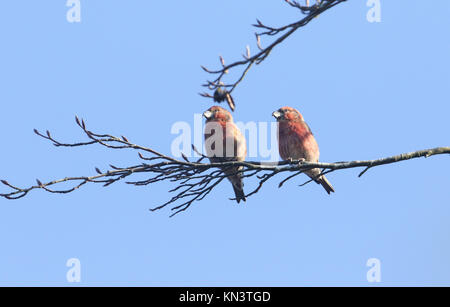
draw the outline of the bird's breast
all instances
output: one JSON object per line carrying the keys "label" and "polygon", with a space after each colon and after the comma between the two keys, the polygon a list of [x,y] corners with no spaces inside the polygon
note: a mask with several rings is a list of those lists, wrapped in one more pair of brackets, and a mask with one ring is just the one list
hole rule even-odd
{"label": "bird's breast", "polygon": [[311,132],[307,126],[301,122],[279,122],[278,129],[278,135],[279,151],[280,155],[283,160],[292,159],[304,159],[308,161],[317,161],[319,157],[319,151],[318,146]]}

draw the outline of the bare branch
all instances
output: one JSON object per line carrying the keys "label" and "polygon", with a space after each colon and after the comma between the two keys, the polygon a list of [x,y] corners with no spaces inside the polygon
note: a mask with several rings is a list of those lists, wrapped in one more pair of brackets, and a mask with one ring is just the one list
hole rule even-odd
{"label": "bare branch", "polygon": [[[214,92],[214,94],[202,93],[200,95],[207,98],[213,98],[215,102],[222,102],[226,100],[230,105],[230,109],[234,111],[234,101],[232,105],[229,102],[232,93],[237,86],[242,82],[248,72],[254,64],[259,64],[265,60],[276,46],[280,44],[300,28],[305,26],[312,20],[324,12],[341,3],[347,0],[317,0],[316,4],[309,6],[309,0],[305,7],[296,1],[289,0],[285,0],[290,6],[299,9],[302,14],[305,15],[302,19],[284,26],[278,27],[271,27],[264,24],[258,19],[254,25],[260,32],[255,33],[256,41],[256,45],[260,51],[251,57],[249,45],[246,48],[246,53],[243,60],[237,61],[230,64],[226,65],[222,56],[220,56],[220,63],[222,68],[217,70],[211,70],[203,66],[201,66],[204,71],[210,74],[215,75],[215,79],[211,80],[207,80],[203,86]],[[236,81],[228,83],[222,82],[225,76],[231,69],[243,66],[242,73]],[[263,47],[261,42],[262,36],[272,37],[276,38],[267,47]],[[226,94],[229,94],[230,98],[226,98]]]}
{"label": "bare branch", "polygon": [[[429,157],[435,155],[450,154],[450,147],[441,147],[411,152],[380,159],[372,160],[326,163],[321,162],[313,163],[305,161],[284,161],[273,163],[253,161],[210,163],[203,163],[204,156],[193,145],[193,150],[202,156],[196,161],[190,161],[184,154],[181,160],[175,159],[149,148],[131,143],[126,137],[117,137],[107,134],[98,134],[87,129],[85,122],[76,118],[77,125],[81,128],[88,140],[84,142],[64,143],[57,140],[47,131],[44,135],[35,129],[35,133],[41,137],[52,142],[56,147],[78,147],[98,144],[109,149],[130,149],[138,151],[139,158],[144,162],[133,166],[121,167],[110,165],[110,169],[105,172],[95,167],[96,174],[91,176],[84,176],[68,177],[43,183],[38,179],[35,185],[25,188],[18,187],[5,180],[0,181],[5,186],[11,190],[5,193],[0,193],[0,197],[8,199],[16,199],[24,197],[31,191],[41,189],[50,193],[65,194],[70,193],[89,183],[100,184],[107,186],[122,180],[129,185],[144,186],[160,182],[169,182],[175,185],[169,192],[175,195],[166,202],[150,210],[155,211],[172,205],[173,216],[188,209],[194,202],[202,200],[212,192],[215,187],[227,177],[240,173],[243,178],[257,178],[256,187],[248,193],[246,197],[252,196],[260,191],[264,184],[277,175],[285,173],[286,177],[280,182],[279,186],[308,170],[315,168],[323,169],[320,175],[344,169],[357,168],[365,168],[358,176],[362,176],[368,169],[378,166],[389,164],[421,157]],[[130,180],[134,174],[147,174],[149,178],[142,180]],[[72,187],[65,189],[58,189],[57,186],[62,183],[72,183]],[[229,170],[241,166],[240,170],[230,174]],[[149,157],[144,156],[142,152],[149,154]],[[312,179],[301,185],[314,181]]]}

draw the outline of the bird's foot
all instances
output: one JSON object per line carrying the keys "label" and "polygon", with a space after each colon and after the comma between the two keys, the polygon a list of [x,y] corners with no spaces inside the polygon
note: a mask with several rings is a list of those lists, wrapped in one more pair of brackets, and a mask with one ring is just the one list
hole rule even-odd
{"label": "bird's foot", "polygon": [[297,160],[299,165],[304,164],[302,163],[306,162],[306,159],[304,158],[299,159]]}
{"label": "bird's foot", "polygon": [[296,159],[290,158],[289,158],[286,160],[290,163],[288,164],[301,164],[306,161],[305,158]]}

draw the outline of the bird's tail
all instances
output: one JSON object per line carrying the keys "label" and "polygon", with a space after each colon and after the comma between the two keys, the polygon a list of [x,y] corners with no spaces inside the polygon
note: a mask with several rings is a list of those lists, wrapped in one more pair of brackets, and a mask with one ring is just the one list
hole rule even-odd
{"label": "bird's tail", "polygon": [[240,168],[234,168],[230,170],[224,170],[225,174],[229,175],[228,178],[232,185],[235,195],[235,199],[239,204],[241,200],[246,201],[245,192],[244,194],[243,185],[244,187],[243,181],[241,175],[242,174],[237,172],[243,167],[238,167]]}
{"label": "bird's tail", "polygon": [[325,176],[321,176],[317,183],[320,183],[329,195],[331,192],[335,192],[334,188]]}
{"label": "bird's tail", "polygon": [[240,202],[242,199],[245,203],[246,199],[245,194],[243,190],[243,185],[242,185],[239,187],[238,187],[234,184],[232,184],[236,198],[237,203],[241,203]]}

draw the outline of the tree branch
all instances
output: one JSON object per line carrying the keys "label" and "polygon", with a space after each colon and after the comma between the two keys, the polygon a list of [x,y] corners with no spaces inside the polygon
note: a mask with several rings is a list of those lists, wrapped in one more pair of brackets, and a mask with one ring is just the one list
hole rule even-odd
{"label": "tree branch", "polygon": [[[76,118],[76,122],[87,138],[86,142],[68,143],[63,143],[53,138],[49,131],[44,134],[34,130],[37,135],[51,142],[55,147],[78,147],[98,144],[109,149],[130,149],[138,151],[138,155],[142,162],[136,165],[125,167],[110,165],[110,169],[104,172],[95,167],[96,175],[69,177],[44,183],[37,179],[35,185],[25,188],[17,187],[4,180],[0,181],[5,186],[11,191],[4,193],[0,193],[0,197],[8,199],[18,199],[28,195],[30,191],[41,189],[50,193],[65,194],[73,192],[88,183],[102,184],[104,186],[108,186],[119,181],[124,181],[128,184],[138,186],[145,186],[159,182],[170,182],[176,186],[168,192],[175,195],[166,202],[152,209],[152,212],[173,204],[171,217],[186,210],[196,201],[201,201],[212,192],[215,187],[227,177],[240,172],[243,178],[256,178],[258,183],[255,188],[246,194],[247,198],[259,192],[265,183],[277,175],[285,173],[286,177],[280,182],[279,187],[296,176],[308,170],[315,168],[320,168],[324,174],[344,169],[357,168],[365,168],[358,176],[362,176],[368,169],[378,166],[389,164],[421,157],[429,157],[435,155],[450,154],[450,147],[441,147],[411,152],[380,159],[372,160],[326,163],[321,162],[313,163],[305,161],[283,161],[274,163],[253,161],[235,162],[209,163],[201,162],[206,158],[193,146],[194,150],[202,156],[193,162],[183,155],[183,160],[175,159],[150,148],[131,143],[125,136],[117,137],[107,134],[98,134],[88,130],[84,121]],[[144,180],[131,180],[132,175],[142,173],[148,174],[148,178]],[[68,189],[59,189],[55,187],[59,184],[69,182],[74,184]],[[224,172],[241,165],[242,169],[232,174]],[[302,186],[313,181],[312,179],[302,184]],[[149,154],[149,157],[143,156],[142,152]]]}
{"label": "tree branch", "polygon": [[[441,147],[417,151],[374,160],[355,161],[328,163],[319,162],[315,163],[304,161],[284,161],[273,163],[267,163],[255,161],[211,163],[202,162],[206,157],[193,148],[201,157],[193,162],[183,155],[182,160],[173,158],[150,148],[131,143],[125,136],[118,137],[107,134],[98,134],[87,129],[84,121],[76,117],[76,123],[82,130],[87,139],[85,142],[64,143],[53,138],[50,132],[43,133],[33,130],[37,135],[49,141],[56,147],[80,147],[98,144],[109,149],[129,149],[136,150],[141,161],[136,165],[125,167],[119,167],[112,165],[106,172],[95,167],[96,175],[69,177],[44,183],[37,178],[36,184],[25,188],[18,187],[5,180],[0,180],[0,182],[10,190],[0,194],[0,198],[17,199],[24,197],[32,191],[41,189],[50,193],[63,194],[70,193],[89,183],[100,184],[107,186],[120,181],[136,186],[145,186],[161,182],[170,182],[175,186],[169,191],[173,196],[166,202],[152,209],[153,212],[171,205],[172,216],[188,209],[196,201],[201,201],[206,197],[226,178],[240,173],[243,178],[255,178],[257,182],[255,186],[245,197],[249,197],[259,192],[267,181],[279,175],[285,177],[278,183],[280,188],[288,181],[305,172],[314,168],[318,168],[322,170],[318,177],[338,170],[354,168],[364,168],[359,174],[359,178],[370,169],[379,166],[422,157],[429,157],[435,155],[450,154],[450,147]],[[281,27],[270,27],[258,20],[254,26],[261,31],[255,33],[257,46],[260,51],[252,57],[248,45],[243,60],[226,65],[224,59],[220,57],[222,68],[218,70],[203,69],[210,74],[214,75],[215,79],[203,85],[215,94],[203,93],[202,96],[212,98],[217,102],[227,101],[233,111],[235,107],[231,94],[234,90],[243,80],[253,64],[260,64],[269,56],[272,50],[299,29],[304,26],[324,12],[346,0],[317,0],[315,5],[310,6],[307,0],[305,7],[295,0],[284,0],[292,7],[299,10],[305,17],[298,21]],[[229,83],[224,83],[223,78],[231,70],[242,66],[242,73],[236,81]],[[261,45],[261,37],[273,37],[274,39],[266,48]],[[148,174],[147,178],[143,180],[132,180],[133,174]],[[67,189],[57,188],[61,183],[72,183],[71,187]],[[313,177],[299,186],[303,186],[314,181]],[[240,169],[230,173],[231,169]]]}
{"label": "tree branch", "polygon": [[[246,47],[246,53],[243,60],[234,62],[230,64],[226,65],[223,56],[219,57],[222,68],[217,70],[211,70],[203,66],[202,69],[208,73],[217,76],[212,80],[207,80],[203,86],[214,92],[212,94],[207,92],[199,93],[202,97],[213,98],[215,102],[219,102],[227,101],[231,110],[235,110],[235,104],[231,94],[234,90],[242,81],[248,72],[254,64],[258,65],[266,59],[274,48],[280,44],[300,28],[305,26],[311,21],[319,15],[346,0],[318,0],[315,5],[309,6],[309,1],[307,1],[307,6],[303,6],[296,1],[289,0],[285,0],[290,6],[298,9],[305,17],[293,23],[279,27],[271,27],[264,24],[259,20],[253,26],[261,31],[255,33],[256,42],[259,52],[252,56],[251,55],[249,46]],[[243,70],[240,76],[236,81],[228,83],[223,82],[224,77],[230,70],[242,66]],[[275,37],[274,41],[266,47],[262,47],[261,38],[266,37]]]}

